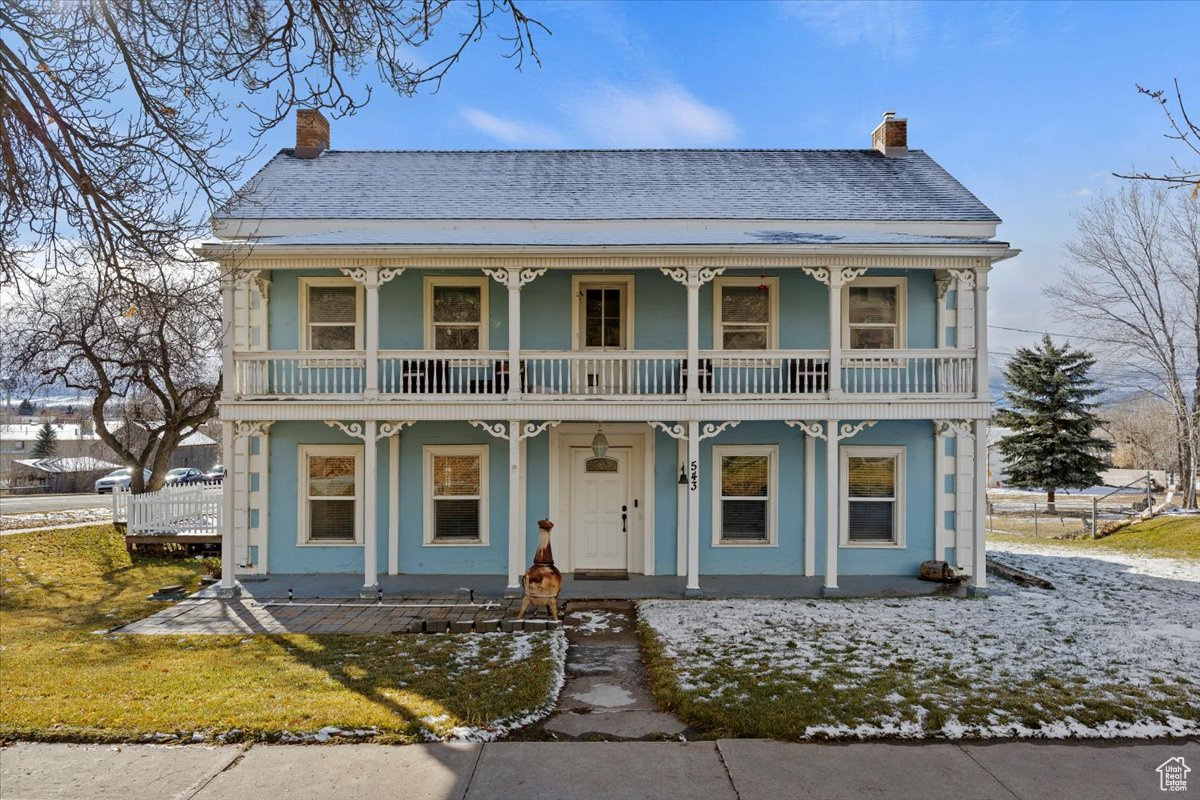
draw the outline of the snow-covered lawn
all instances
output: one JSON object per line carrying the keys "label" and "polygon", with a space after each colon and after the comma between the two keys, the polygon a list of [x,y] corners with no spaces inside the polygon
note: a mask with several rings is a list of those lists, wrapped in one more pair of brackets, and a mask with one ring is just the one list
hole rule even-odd
{"label": "snow-covered lawn", "polygon": [[112,520],[112,509],[108,507],[102,508],[79,509],[56,511],[30,512],[0,515],[0,531],[21,530],[74,524],[86,522],[106,522]]}
{"label": "snow-covered lawn", "polygon": [[988,546],[997,559],[1053,581],[1056,591],[1024,589],[1002,581],[993,585],[1002,592],[983,599],[936,598],[787,601],[646,601],[638,613],[657,637],[648,637],[652,678],[659,696],[690,722],[725,735],[795,738],[892,736],[1001,737],[1145,737],[1200,734],[1200,563],[1113,553],[1085,553],[1052,544],[1007,542]]}

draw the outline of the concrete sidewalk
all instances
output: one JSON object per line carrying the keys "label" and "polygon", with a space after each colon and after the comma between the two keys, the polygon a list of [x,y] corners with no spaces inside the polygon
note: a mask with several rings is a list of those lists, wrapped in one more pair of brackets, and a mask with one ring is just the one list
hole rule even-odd
{"label": "concrete sidewalk", "polygon": [[[642,800],[789,800],[876,797],[921,800],[1072,798],[1124,800],[1200,796],[1200,742],[1098,743],[1002,742],[990,744],[916,743],[801,744],[751,740],[722,740],[715,742],[643,742],[440,744],[389,747],[376,745],[215,747],[199,746],[14,744],[0,752],[0,797],[4,800],[203,800],[313,800],[342,797],[358,800]],[[1159,790],[1158,765],[1181,755],[1194,770],[1188,791],[1166,795]]]}

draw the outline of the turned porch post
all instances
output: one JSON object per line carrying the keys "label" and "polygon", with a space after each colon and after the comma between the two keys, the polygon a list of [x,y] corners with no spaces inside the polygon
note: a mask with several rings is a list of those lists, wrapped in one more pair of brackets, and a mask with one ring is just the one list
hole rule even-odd
{"label": "turned porch post", "polygon": [[378,386],[379,370],[378,356],[379,348],[379,290],[382,285],[404,272],[403,268],[357,267],[341,269],[343,273],[364,287],[365,292],[364,335],[365,352],[364,379],[364,393],[367,398],[378,398],[379,390]]}
{"label": "turned porch post", "polygon": [[[234,513],[232,472],[236,467],[233,460],[234,444],[234,423],[225,419],[222,423],[222,461],[226,468],[225,478],[222,483],[221,558],[221,578],[217,596],[229,598],[236,597],[240,594],[235,577],[235,561],[233,527]],[[225,295],[231,300],[231,288]]]}
{"label": "turned porch post", "polygon": [[[687,532],[687,570],[686,589],[690,591],[698,591],[700,521],[699,510],[699,455],[700,438],[699,421],[690,420],[687,427],[687,470],[688,480],[687,493],[688,497]],[[689,385],[689,393],[696,382],[696,372],[690,372],[692,379]]]}
{"label": "turned porch post", "polygon": [[[662,267],[663,274],[684,285],[687,292],[687,352],[685,366],[687,381],[685,396],[688,401],[698,401],[701,396],[701,382],[699,372],[699,288],[724,272],[724,268],[694,267],[685,267],[674,268]],[[714,343],[714,348],[718,347],[719,343]]]}
{"label": "turned porch post", "polygon": [[[518,400],[522,392],[520,364],[521,330],[521,291],[523,287],[546,272],[546,268],[513,268],[482,269],[485,274],[506,287],[508,303],[507,307],[508,319],[508,384],[507,397],[512,400]],[[516,587],[510,584],[510,588]]]}
{"label": "turned porch post", "polygon": [[840,541],[839,450],[838,419],[826,420],[826,486],[827,490],[826,505],[826,560],[823,587],[828,590],[836,590],[838,586],[838,550]]}

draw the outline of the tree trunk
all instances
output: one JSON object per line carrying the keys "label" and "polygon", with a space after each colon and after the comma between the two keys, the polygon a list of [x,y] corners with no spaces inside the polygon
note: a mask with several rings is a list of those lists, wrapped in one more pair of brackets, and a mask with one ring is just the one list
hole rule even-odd
{"label": "tree trunk", "polygon": [[1055,508],[1055,487],[1050,487],[1047,491],[1047,513],[1052,514],[1056,513]]}

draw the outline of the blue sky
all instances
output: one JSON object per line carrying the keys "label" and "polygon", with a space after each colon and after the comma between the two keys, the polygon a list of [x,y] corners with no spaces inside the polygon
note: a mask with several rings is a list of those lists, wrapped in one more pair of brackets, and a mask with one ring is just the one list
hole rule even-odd
{"label": "blue sky", "polygon": [[[520,7],[552,30],[537,41],[543,63],[515,71],[496,40],[483,40],[451,73],[439,93],[404,99],[378,88],[367,109],[332,124],[334,148],[661,147],[866,147],[883,110],[895,110],[909,119],[910,146],[926,150],[1006,220],[999,234],[1025,252],[993,271],[991,309],[994,324],[1057,331],[1040,288],[1053,281],[1064,258],[1061,245],[1073,235],[1072,212],[1119,183],[1109,173],[1133,168],[1166,171],[1177,148],[1162,137],[1166,125],[1157,106],[1135,92],[1134,83],[1165,89],[1178,77],[1194,108],[1200,97],[1200,2],[1010,3],[561,2],[524,0]],[[992,344],[1001,355],[1035,337],[993,329]],[[293,131],[285,125],[264,138],[267,153],[292,144]]]}

